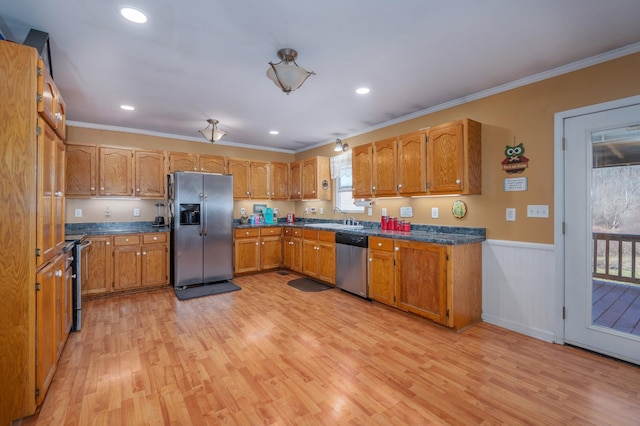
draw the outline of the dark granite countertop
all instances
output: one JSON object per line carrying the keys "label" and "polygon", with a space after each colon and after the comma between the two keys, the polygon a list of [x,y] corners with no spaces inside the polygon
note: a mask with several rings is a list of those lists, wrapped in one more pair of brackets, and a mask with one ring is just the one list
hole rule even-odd
{"label": "dark granite countertop", "polygon": [[105,222],[103,223],[74,223],[65,225],[65,234],[72,234],[101,235],[122,234],[145,233],[165,232],[169,232],[170,228],[166,226],[162,227],[154,227],[151,222]]}
{"label": "dark granite countertop", "polygon": [[[334,226],[340,222],[334,221],[310,221],[306,222],[298,221],[293,223],[279,222],[276,224],[263,224],[257,225],[234,223],[234,228],[258,228],[278,226],[303,228],[307,227],[318,230],[326,230],[336,232],[347,232],[360,235],[375,236],[397,239],[412,241],[433,243],[449,245],[454,245],[478,243],[486,240],[486,228],[424,225],[420,225],[412,224],[412,230],[408,232],[381,230],[378,222],[363,222],[361,228],[337,229]],[[325,222],[328,226],[322,227]],[[311,223],[314,227],[308,227]]]}

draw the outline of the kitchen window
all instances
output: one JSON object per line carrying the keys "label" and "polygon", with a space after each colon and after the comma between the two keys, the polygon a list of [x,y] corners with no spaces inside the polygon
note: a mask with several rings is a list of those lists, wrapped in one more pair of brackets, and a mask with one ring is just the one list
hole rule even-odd
{"label": "kitchen window", "polygon": [[344,212],[355,213],[364,213],[364,207],[355,205],[352,195],[352,172],[351,153],[345,154],[331,158],[331,176],[334,180],[335,196],[335,206]]}

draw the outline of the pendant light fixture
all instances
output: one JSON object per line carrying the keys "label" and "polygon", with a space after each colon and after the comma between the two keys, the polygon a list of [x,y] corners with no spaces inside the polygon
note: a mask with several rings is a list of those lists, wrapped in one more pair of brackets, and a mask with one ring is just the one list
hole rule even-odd
{"label": "pendant light fixture", "polygon": [[306,70],[298,65],[295,61],[297,54],[296,50],[289,48],[283,48],[278,51],[278,57],[282,60],[276,64],[269,62],[270,67],[267,71],[267,77],[273,81],[281,90],[287,94],[301,87],[308,77],[316,73]]}
{"label": "pendant light fixture", "polygon": [[349,148],[347,143],[343,143],[341,139],[336,139],[334,150],[336,152],[346,152],[348,149]]}
{"label": "pendant light fixture", "polygon": [[209,123],[206,128],[199,131],[206,139],[213,143],[219,141],[225,134],[225,132],[220,130],[217,128],[218,120],[208,119],[207,122]]}

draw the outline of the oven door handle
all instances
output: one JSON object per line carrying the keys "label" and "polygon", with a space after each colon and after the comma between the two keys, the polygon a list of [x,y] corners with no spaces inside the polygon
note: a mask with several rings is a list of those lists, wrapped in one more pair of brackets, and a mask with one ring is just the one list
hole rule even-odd
{"label": "oven door handle", "polygon": [[85,240],[79,245],[79,249],[81,250],[91,245],[92,243],[92,241],[90,240]]}

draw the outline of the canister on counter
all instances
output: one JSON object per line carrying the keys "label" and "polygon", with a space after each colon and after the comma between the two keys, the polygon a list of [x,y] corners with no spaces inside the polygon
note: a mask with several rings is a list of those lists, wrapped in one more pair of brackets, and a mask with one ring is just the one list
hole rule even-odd
{"label": "canister on counter", "polygon": [[386,216],[381,216],[381,229],[383,230],[387,230],[388,226],[388,217]]}
{"label": "canister on counter", "polygon": [[396,228],[397,222],[397,218],[393,217],[389,217],[388,219],[387,226],[387,230],[395,230]]}

